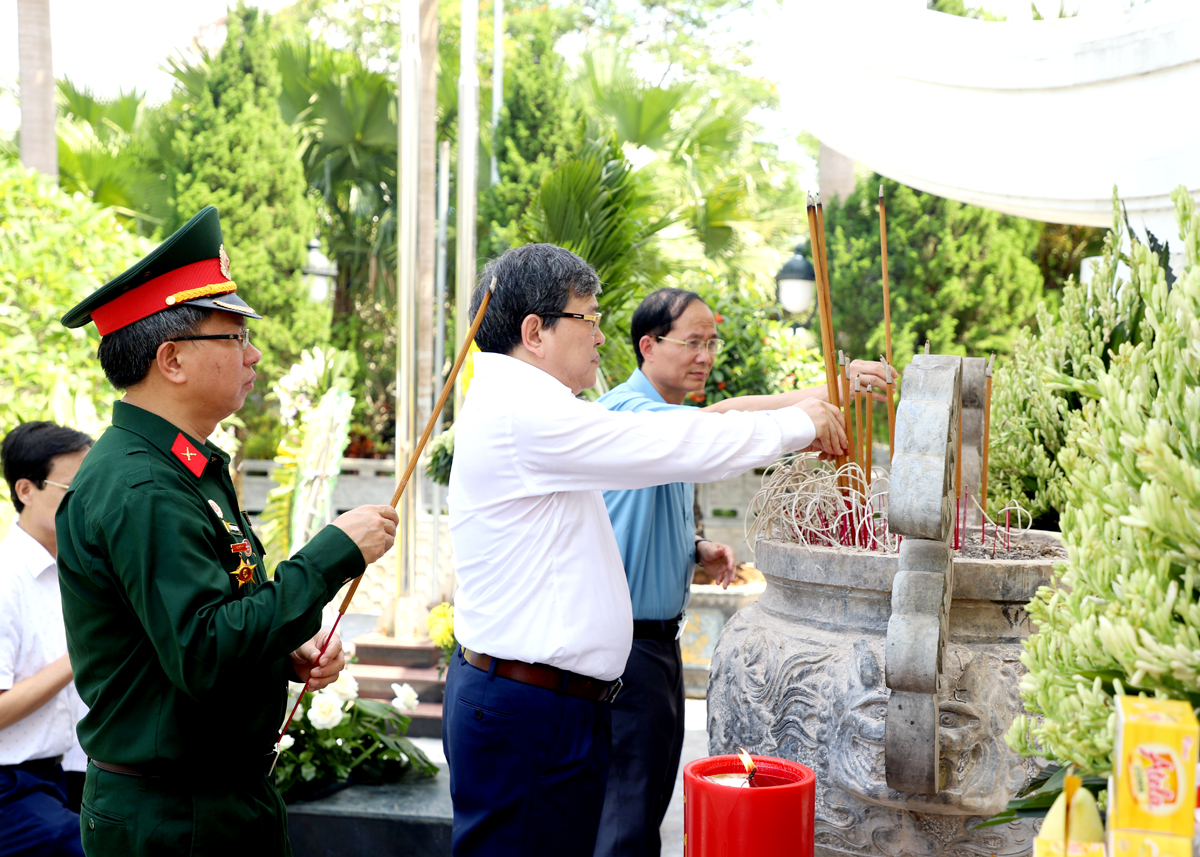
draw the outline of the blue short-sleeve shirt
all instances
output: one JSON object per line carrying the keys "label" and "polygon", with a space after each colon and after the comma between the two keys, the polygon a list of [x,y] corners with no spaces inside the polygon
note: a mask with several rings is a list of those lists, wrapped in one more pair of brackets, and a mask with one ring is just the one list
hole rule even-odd
{"label": "blue short-sleeve shirt", "polygon": [[[694,566],[695,532],[693,511],[694,484],[681,482],[633,490],[610,490],[603,493],[628,580],[635,620],[669,620],[679,615],[687,603]],[[600,398],[599,402],[614,411],[663,411],[691,408],[666,402],[639,368],[626,381]]]}

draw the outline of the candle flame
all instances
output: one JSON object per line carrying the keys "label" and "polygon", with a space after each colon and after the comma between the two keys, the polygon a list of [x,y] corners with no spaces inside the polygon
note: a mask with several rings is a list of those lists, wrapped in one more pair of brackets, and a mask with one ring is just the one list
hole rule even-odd
{"label": "candle flame", "polygon": [[749,777],[753,777],[756,771],[756,767],[749,753],[743,748],[739,746],[737,755],[744,766]]}

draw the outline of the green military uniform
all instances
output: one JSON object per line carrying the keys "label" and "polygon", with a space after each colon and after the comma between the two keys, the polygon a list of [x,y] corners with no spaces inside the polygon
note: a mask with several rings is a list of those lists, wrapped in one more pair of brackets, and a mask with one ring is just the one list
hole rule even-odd
{"label": "green military uniform", "polygon": [[[227,845],[268,854],[287,852],[282,802],[266,778],[276,734],[286,715],[286,681],[297,680],[288,654],[319,631],[320,606],[329,601],[342,583],[365,569],[361,551],[339,528],[327,527],[292,559],[278,564],[273,581],[266,580],[261,546],[238,507],[225,453],[208,447],[153,414],[119,401],[114,407],[113,425],[96,443],[62,502],[57,519],[62,604],[77,689],[91,709],[79,724],[80,743],[91,759],[136,768],[162,777],[135,777],[89,767],[82,817],[84,843],[88,854],[143,852],[136,840],[162,836],[174,826],[189,836],[228,837]],[[208,810],[212,824],[201,823]]]}
{"label": "green military uniform", "polygon": [[[273,580],[266,579],[261,546],[238,505],[225,454],[146,410],[118,401],[111,425],[93,447],[60,505],[56,520],[62,605],[76,687],[90,710],[77,727],[81,744],[91,760],[86,776],[81,821],[84,848],[89,856],[163,853],[289,855],[284,805],[267,775],[276,737],[285,715],[287,680],[297,680],[289,654],[319,631],[320,611],[343,582],[364,572],[364,556],[353,540],[337,527],[326,527],[294,557],[277,565]],[[129,297],[107,324],[118,327],[182,300],[205,306],[215,292],[217,308],[256,317],[211,265],[199,276],[219,282],[212,286],[172,278],[178,265],[217,255],[217,244],[199,249],[179,236],[198,224],[220,243],[215,209],[206,209],[157,251],[119,279],[134,284],[114,291],[121,296],[148,279],[157,293]],[[78,306],[63,323],[89,320]],[[220,270],[227,273],[228,259],[220,247]]]}

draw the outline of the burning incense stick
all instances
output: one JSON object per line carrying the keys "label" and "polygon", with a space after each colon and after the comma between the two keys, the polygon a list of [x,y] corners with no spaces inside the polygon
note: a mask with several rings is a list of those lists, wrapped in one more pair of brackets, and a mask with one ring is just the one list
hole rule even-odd
{"label": "burning incense stick", "polygon": [[[412,475],[456,380],[458,374],[477,333],[497,284],[497,278],[493,277],[491,284],[485,293],[436,404],[430,416],[424,431],[412,453],[402,478],[396,488],[390,505],[395,508]],[[318,661],[324,654],[362,579],[361,575],[352,582],[339,608],[338,615],[319,652]],[[275,755],[268,774],[272,773],[282,751],[282,740],[307,690],[307,683],[298,695],[295,703],[277,738],[274,749]]]}

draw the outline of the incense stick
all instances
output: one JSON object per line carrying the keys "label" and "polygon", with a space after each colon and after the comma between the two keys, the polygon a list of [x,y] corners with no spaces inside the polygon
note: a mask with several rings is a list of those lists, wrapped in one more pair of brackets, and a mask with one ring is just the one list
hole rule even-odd
{"label": "incense stick", "polygon": [[[492,281],[482,300],[437,402],[421,437],[409,458],[409,462],[389,505],[395,508],[417,465],[418,461],[438,419],[481,323],[497,284],[497,278],[493,277]],[[319,652],[317,663],[324,654],[364,575],[360,575],[354,579],[343,600],[334,623]],[[281,742],[307,690],[306,682],[298,696],[277,738],[274,757],[268,775],[272,774],[282,751]]]}
{"label": "incense stick", "polygon": [[887,234],[886,211],[882,182],[879,187],[879,207],[882,272],[883,305],[884,313],[885,337],[885,351],[886,361],[890,365],[893,359],[891,331],[891,325]]}
{"label": "incense stick", "polygon": [[[855,460],[861,467],[865,467],[865,456],[863,446],[864,435],[862,417],[863,417],[862,390],[859,376],[855,376],[853,384],[854,398],[854,412],[856,429]],[[861,488],[865,489],[865,480],[860,477]]]}
{"label": "incense stick", "polygon": [[822,350],[826,371],[826,380],[829,400],[835,407],[839,407],[840,403],[837,386],[837,369],[834,359],[834,347],[831,322],[827,317],[828,302],[822,287],[823,278],[821,257],[816,248],[818,229],[815,207],[811,193],[808,195],[807,210],[810,232],[810,242],[813,246],[813,260],[817,280],[815,289],[817,298]]}
{"label": "incense stick", "polygon": [[983,520],[986,521],[986,517],[988,494],[987,490],[988,484],[989,451],[990,435],[990,417],[993,369],[995,354],[993,353],[985,367],[985,392],[983,438],[981,488],[981,508],[983,515]]}
{"label": "incense stick", "polygon": [[880,360],[884,363],[886,381],[886,396],[889,454],[889,464],[894,456],[895,434],[895,412],[893,370],[890,361],[885,358]]}
{"label": "incense stick", "polygon": [[871,499],[873,442],[873,386],[868,382],[865,403],[866,409],[866,436],[864,445],[865,449],[865,468],[868,503]]}

